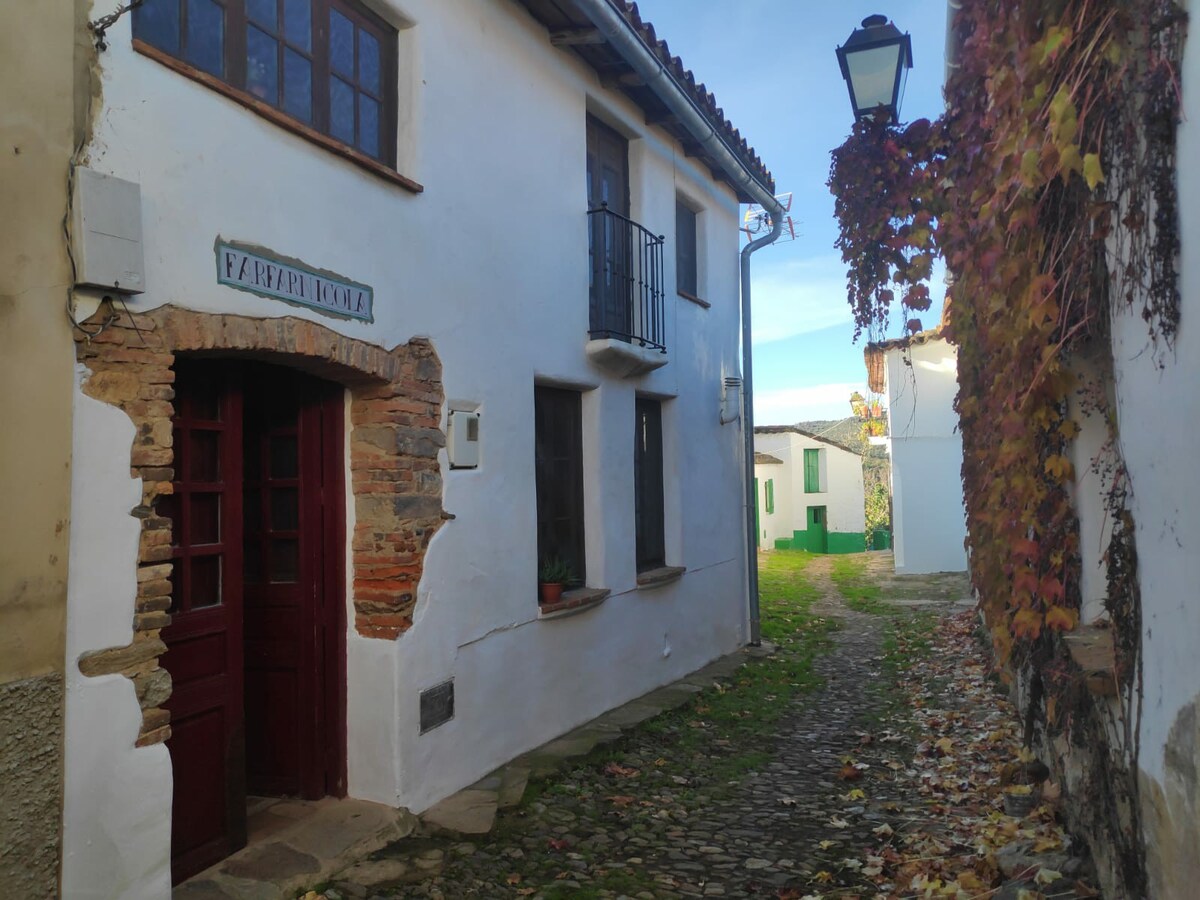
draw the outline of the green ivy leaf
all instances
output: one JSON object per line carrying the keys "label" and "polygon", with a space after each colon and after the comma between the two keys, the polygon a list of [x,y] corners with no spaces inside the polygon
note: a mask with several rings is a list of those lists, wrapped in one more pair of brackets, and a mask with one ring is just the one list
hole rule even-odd
{"label": "green ivy leaf", "polygon": [[1090,189],[1095,190],[1096,186],[1105,180],[1099,157],[1097,153],[1088,153],[1083,158],[1083,175]]}
{"label": "green ivy leaf", "polygon": [[1058,26],[1053,26],[1048,29],[1042,44],[1041,62],[1044,63],[1049,59],[1056,54],[1059,49],[1070,36],[1071,33],[1069,28]]}

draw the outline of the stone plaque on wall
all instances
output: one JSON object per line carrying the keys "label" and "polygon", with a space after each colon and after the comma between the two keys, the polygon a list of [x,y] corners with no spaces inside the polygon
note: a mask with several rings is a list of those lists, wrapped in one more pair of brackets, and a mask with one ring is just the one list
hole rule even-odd
{"label": "stone plaque on wall", "polygon": [[311,267],[299,261],[275,254],[263,248],[226,241],[217,238],[216,247],[218,282],[240,290],[310,308],[331,316],[373,322],[373,290],[370,286],[352,281],[329,271]]}

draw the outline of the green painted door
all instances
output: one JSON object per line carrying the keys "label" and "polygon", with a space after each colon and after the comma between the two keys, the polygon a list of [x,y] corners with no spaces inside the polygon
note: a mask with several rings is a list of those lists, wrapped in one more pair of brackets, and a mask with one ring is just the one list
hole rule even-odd
{"label": "green painted door", "polygon": [[806,535],[807,551],[815,553],[828,553],[827,517],[825,506],[807,507],[807,522]]}

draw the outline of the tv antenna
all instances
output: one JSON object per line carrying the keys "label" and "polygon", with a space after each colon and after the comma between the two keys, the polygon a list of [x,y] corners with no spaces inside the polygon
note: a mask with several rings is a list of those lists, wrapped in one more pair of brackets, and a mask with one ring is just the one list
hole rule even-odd
{"label": "tv antenna", "polygon": [[[773,224],[770,214],[759,204],[750,204],[743,217],[743,223],[740,229],[750,240],[766,235],[771,231]],[[781,232],[775,243],[780,243],[795,240],[799,235],[795,222],[790,213],[792,202],[792,193],[788,192],[774,197],[783,209],[783,223]]]}

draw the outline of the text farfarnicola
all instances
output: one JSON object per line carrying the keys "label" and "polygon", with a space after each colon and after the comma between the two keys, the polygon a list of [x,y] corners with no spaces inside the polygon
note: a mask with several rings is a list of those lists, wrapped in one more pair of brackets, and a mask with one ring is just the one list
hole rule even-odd
{"label": "text farfarnicola", "polygon": [[303,266],[293,261],[283,261],[260,249],[250,249],[218,240],[216,246],[218,281],[228,286],[312,308],[327,314],[373,322],[373,291],[371,287]]}

